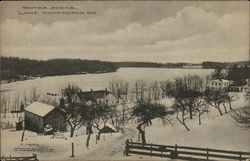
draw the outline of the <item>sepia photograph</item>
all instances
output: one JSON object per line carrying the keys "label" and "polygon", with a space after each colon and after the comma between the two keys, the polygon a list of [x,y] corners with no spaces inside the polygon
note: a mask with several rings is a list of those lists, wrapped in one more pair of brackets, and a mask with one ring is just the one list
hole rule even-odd
{"label": "sepia photograph", "polygon": [[154,160],[177,161],[250,161],[250,82],[249,1],[176,1],[4,1],[0,3],[0,139],[0,161],[6,161],[107,160]]}

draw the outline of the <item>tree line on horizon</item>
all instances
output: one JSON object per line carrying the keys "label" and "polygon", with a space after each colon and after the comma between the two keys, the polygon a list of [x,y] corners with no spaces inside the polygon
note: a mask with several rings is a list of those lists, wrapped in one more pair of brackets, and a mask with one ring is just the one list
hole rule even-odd
{"label": "tree line on horizon", "polygon": [[201,63],[202,67],[202,68],[207,69],[214,69],[219,68],[223,69],[227,68],[231,68],[236,65],[237,66],[248,66],[250,65],[250,61],[246,61],[232,62],[217,62],[209,61],[205,61]]}
{"label": "tree line on horizon", "polygon": [[223,69],[219,66],[216,68],[212,74],[212,78],[215,79],[223,79],[232,80],[234,85],[243,86],[241,85],[246,85],[247,83],[246,79],[249,79],[250,77],[250,67],[246,65],[244,66],[238,67],[237,63],[236,65],[235,63],[232,67],[228,68],[223,71]]}
{"label": "tree line on horizon", "polygon": [[[63,75],[78,74],[86,72],[86,73],[90,73],[115,72],[118,68],[123,67],[140,67],[161,68],[181,68],[185,65],[187,65],[191,63],[167,63],[145,62],[138,62],[134,61],[128,62],[111,62],[95,60],[69,59],[60,59],[38,60],[30,59],[14,57],[7,57],[1,56],[0,59],[1,68],[0,73],[0,81],[5,80],[9,81],[21,80],[22,75],[23,76],[41,77],[48,76]],[[248,66],[249,70],[249,61],[235,62],[214,62],[206,61],[201,63],[203,69],[214,69],[218,68],[223,69],[230,67],[235,69],[235,70],[230,73],[241,73],[241,69],[236,69],[235,65],[244,66]],[[244,75],[249,74],[244,71]],[[193,65],[199,65],[197,64],[192,64]]]}
{"label": "tree line on horizon", "polygon": [[19,80],[21,76],[26,76],[39,77],[60,75],[79,74],[84,72],[88,73],[105,72],[113,72],[117,70],[118,69],[113,63],[109,62],[94,60],[69,59],[60,59],[40,60],[36,60],[14,57],[0,57],[1,66],[0,75],[1,75],[0,79],[3,80]]}

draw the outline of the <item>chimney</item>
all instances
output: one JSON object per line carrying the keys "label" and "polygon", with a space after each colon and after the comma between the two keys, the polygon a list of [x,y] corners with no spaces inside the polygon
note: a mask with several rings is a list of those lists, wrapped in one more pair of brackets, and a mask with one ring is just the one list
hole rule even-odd
{"label": "chimney", "polygon": [[107,93],[107,88],[105,90]]}
{"label": "chimney", "polygon": [[93,89],[91,87],[91,92],[93,92]]}

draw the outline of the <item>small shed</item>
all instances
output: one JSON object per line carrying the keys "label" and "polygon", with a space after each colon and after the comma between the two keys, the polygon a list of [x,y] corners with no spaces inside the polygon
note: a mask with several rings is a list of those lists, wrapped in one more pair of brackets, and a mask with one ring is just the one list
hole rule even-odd
{"label": "small shed", "polygon": [[18,121],[20,122],[16,122],[16,131],[23,130],[23,121]]}
{"label": "small shed", "polygon": [[55,131],[65,131],[66,129],[66,121],[65,116],[63,111],[56,107],[38,102],[35,102],[25,108],[25,129],[35,132],[42,133],[44,133],[44,129],[49,125],[52,126],[54,132]]}
{"label": "small shed", "polygon": [[113,133],[117,132],[117,130],[113,125],[107,124],[100,130],[100,133]]}

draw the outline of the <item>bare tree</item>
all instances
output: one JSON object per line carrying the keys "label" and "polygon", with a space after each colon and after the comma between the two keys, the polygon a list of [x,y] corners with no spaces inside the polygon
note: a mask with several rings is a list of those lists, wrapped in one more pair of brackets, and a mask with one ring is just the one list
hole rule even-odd
{"label": "bare tree", "polygon": [[28,106],[29,103],[28,100],[29,102],[28,97],[26,91],[27,90],[25,90],[22,95],[23,100],[25,108],[27,106]]}
{"label": "bare tree", "polygon": [[65,115],[66,120],[70,127],[70,137],[72,137],[74,136],[74,132],[76,128],[76,127],[81,126],[82,117],[81,116],[81,104],[75,99],[75,95],[80,91],[80,88],[78,86],[72,85],[69,84],[68,86],[62,89],[62,96],[63,96],[60,101],[60,108],[64,109]]}
{"label": "bare tree", "polygon": [[109,88],[112,94],[116,96],[117,100],[118,103],[120,100],[121,99],[125,99],[127,102],[128,96],[128,89],[129,83],[123,80],[120,80],[116,79],[118,80],[113,79],[113,80],[109,82]]}
{"label": "bare tree", "polygon": [[132,112],[132,116],[133,116],[138,119],[138,124],[137,128],[139,133],[138,135],[140,139],[141,138],[142,143],[146,143],[145,131],[145,127],[143,130],[142,126],[145,125],[152,125],[152,124],[151,120],[156,118],[160,118],[164,119],[167,116],[168,112],[166,109],[166,107],[160,104],[153,104],[146,101],[147,102],[140,102],[134,106]]}
{"label": "bare tree", "polygon": [[38,101],[41,95],[41,92],[37,90],[39,89],[35,88],[37,87],[33,87],[30,91],[30,103],[32,103]]}
{"label": "bare tree", "polygon": [[93,131],[92,129],[94,124],[97,117],[99,117],[100,111],[98,110],[100,110],[99,106],[95,103],[90,104],[92,105],[81,104],[80,112],[81,116],[81,124],[85,126],[86,128],[87,139],[86,140],[86,146],[88,150],[89,148],[89,143],[92,133],[93,135]]}
{"label": "bare tree", "polygon": [[153,83],[149,88],[148,92],[150,101],[151,99],[155,101],[155,102],[160,99],[161,94],[160,90],[160,86],[158,82],[159,81],[157,81],[153,82]]}
{"label": "bare tree", "polygon": [[[207,88],[204,93],[205,96],[204,97],[206,102],[211,106],[215,108],[219,111],[220,115],[224,115],[223,114],[220,108],[222,104],[226,102],[224,95],[225,91],[226,92],[228,91],[220,90],[215,90],[209,89]],[[226,108],[225,111],[226,113]]]}
{"label": "bare tree", "polygon": [[0,95],[0,111],[1,109],[0,114],[3,113],[4,113],[3,118],[6,118],[7,108],[7,99],[4,95]]}
{"label": "bare tree", "polygon": [[172,106],[175,111],[176,115],[176,118],[179,122],[180,123],[185,127],[187,131],[191,131],[190,130],[187,125],[186,122],[186,121],[189,117],[188,115],[189,111],[188,111],[186,103],[183,103],[183,101],[179,99],[175,99],[174,105]]}
{"label": "bare tree", "polygon": [[144,101],[145,100],[146,90],[146,81],[142,80],[136,80],[135,85],[135,92],[136,102]]}
{"label": "bare tree", "polygon": [[165,97],[172,97],[172,93],[174,89],[173,90],[174,86],[174,83],[168,80],[166,81],[164,81],[160,82],[160,87],[162,91],[162,95],[163,99]]}
{"label": "bare tree", "polygon": [[16,93],[14,97],[14,103],[12,112],[15,113],[16,113],[16,114],[18,118],[18,113],[20,106],[19,107],[20,101],[20,94],[18,93]]}
{"label": "bare tree", "polygon": [[[193,119],[193,112],[196,106],[198,101],[201,99],[203,87],[203,82],[202,78],[196,75],[188,75],[183,78],[184,92],[186,96],[183,97],[183,99],[187,99],[187,105],[189,109],[190,119]],[[180,92],[182,92],[181,90]]]}
{"label": "bare tree", "polygon": [[130,120],[131,116],[131,109],[128,104],[124,101],[123,103],[122,101],[122,108],[120,109],[122,118],[121,117],[122,121],[123,126],[125,126],[125,122],[126,123]]}
{"label": "bare tree", "polygon": [[226,105],[228,105],[231,112],[233,110],[232,105],[231,103],[237,99],[235,99],[236,97],[235,96],[230,94],[228,91],[225,91],[221,93],[221,95],[223,102],[223,106],[226,113],[227,113]]}
{"label": "bare tree", "polygon": [[[93,123],[93,127],[95,127],[98,131],[97,140],[100,140],[101,133],[101,129],[104,127],[105,127],[106,124],[110,118],[112,111],[111,106],[105,105],[106,104],[102,104],[100,105],[96,105],[96,110],[95,117]],[[103,125],[101,128],[100,125]]]}
{"label": "bare tree", "polygon": [[199,77],[195,75],[188,75],[188,76],[176,78],[174,82],[172,83],[168,83],[168,88],[164,88],[167,96],[170,97],[174,98],[174,102],[173,107],[176,113],[176,118],[188,131],[190,130],[187,125],[186,122],[187,119],[193,119],[194,113],[197,112],[199,113],[199,120],[203,110],[200,106],[203,99],[202,88],[202,79]]}
{"label": "bare tree", "polygon": [[42,102],[46,104],[48,104],[54,106],[58,106],[59,102],[58,104],[58,97],[54,97],[54,99],[52,95],[51,97],[46,96],[41,99],[39,100]]}
{"label": "bare tree", "polygon": [[204,100],[205,99],[201,98],[197,100],[195,106],[194,111],[194,115],[197,116],[198,116],[199,125],[201,125],[201,115],[205,113],[208,113],[209,112],[209,108],[207,104]]}

